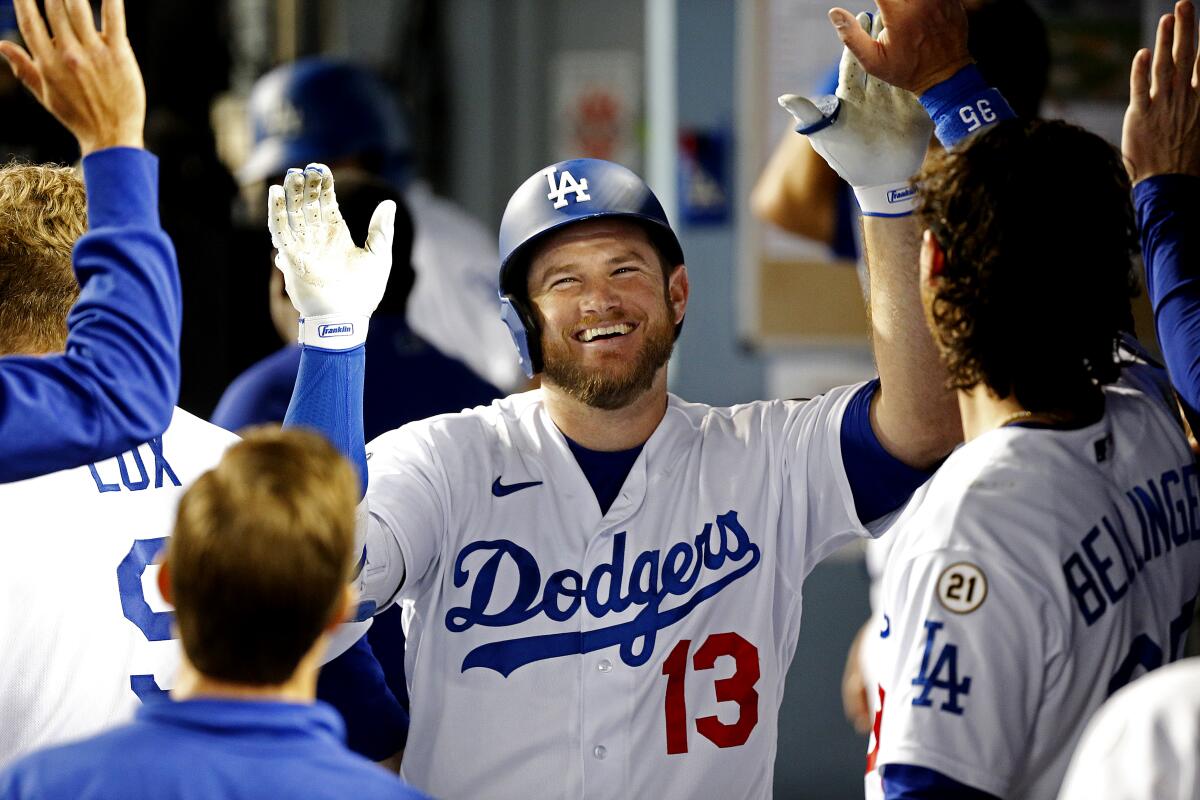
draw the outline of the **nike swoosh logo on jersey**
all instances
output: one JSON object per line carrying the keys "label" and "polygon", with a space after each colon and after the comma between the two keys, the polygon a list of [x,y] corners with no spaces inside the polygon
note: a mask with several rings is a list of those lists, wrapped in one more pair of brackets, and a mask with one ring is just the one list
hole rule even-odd
{"label": "nike swoosh logo on jersey", "polygon": [[506,485],[501,483],[501,477],[497,477],[493,483],[491,489],[494,496],[499,497],[503,497],[522,490],[536,486],[542,485],[543,481],[532,481],[515,483]]}
{"label": "nike swoosh logo on jersey", "polygon": [[890,634],[890,617],[884,613],[884,619],[885,625],[884,629],[880,633],[880,638],[887,638]]}

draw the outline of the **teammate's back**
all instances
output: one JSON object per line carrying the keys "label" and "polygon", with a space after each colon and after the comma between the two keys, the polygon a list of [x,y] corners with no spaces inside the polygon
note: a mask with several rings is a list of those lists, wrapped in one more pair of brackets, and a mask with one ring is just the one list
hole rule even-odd
{"label": "teammate's back", "polygon": [[168,689],[179,658],[178,642],[171,640],[172,615],[154,587],[152,563],[170,533],[179,499],[190,482],[218,461],[221,454],[237,437],[178,408],[165,435],[106,461],[0,486],[0,505],[7,511],[8,533],[0,544],[0,630],[0,720],[0,767],[32,749],[90,734],[130,719],[142,700]]}
{"label": "teammate's back", "polygon": [[[880,763],[913,762],[931,766],[1000,797],[1053,798],[1088,718],[1109,695],[1134,678],[1179,656],[1200,579],[1200,526],[1197,475],[1173,410],[1158,390],[1142,391],[1122,382],[1105,389],[1106,413],[1097,423],[1072,429],[1005,427],[986,433],[951,457],[913,501],[914,513],[900,522],[884,578],[884,609],[894,629],[878,643],[889,667],[882,681],[885,698],[878,735]],[[971,738],[970,730],[992,730],[985,743]],[[877,777],[867,783],[878,792]]]}

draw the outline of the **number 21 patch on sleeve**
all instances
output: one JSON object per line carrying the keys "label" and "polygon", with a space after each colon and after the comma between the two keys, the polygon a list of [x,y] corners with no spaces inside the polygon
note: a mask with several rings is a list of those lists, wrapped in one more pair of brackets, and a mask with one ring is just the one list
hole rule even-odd
{"label": "number 21 patch on sleeve", "polygon": [[979,608],[987,597],[988,589],[986,576],[978,566],[968,562],[959,562],[946,567],[938,578],[936,591],[940,603],[947,610],[957,614],[967,614]]}

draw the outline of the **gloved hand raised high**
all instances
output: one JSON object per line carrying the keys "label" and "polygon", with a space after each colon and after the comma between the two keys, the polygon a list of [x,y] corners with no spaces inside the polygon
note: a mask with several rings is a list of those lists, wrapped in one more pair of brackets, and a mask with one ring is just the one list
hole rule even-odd
{"label": "gloved hand raised high", "polygon": [[[836,96],[817,98],[816,102],[797,95],[782,95],[778,102],[797,119],[797,132],[808,136],[812,146],[853,189],[864,214],[888,216],[909,214],[915,206],[915,195],[909,180],[921,167],[933,132],[932,123],[915,95],[867,75],[851,51],[844,49],[841,61]],[[864,12],[857,19],[862,28],[876,38],[883,29],[882,20]]]}
{"label": "gloved hand raised high", "polygon": [[356,247],[338,208],[331,170],[322,164],[310,164],[303,170],[289,169],[282,186],[270,186],[268,224],[276,254],[275,263],[284,276],[286,290],[301,317],[299,339],[303,345],[331,350],[347,350],[364,343],[369,318],[384,294],[391,265],[392,241],[396,204],[386,200],[377,207],[370,222],[364,248]]}

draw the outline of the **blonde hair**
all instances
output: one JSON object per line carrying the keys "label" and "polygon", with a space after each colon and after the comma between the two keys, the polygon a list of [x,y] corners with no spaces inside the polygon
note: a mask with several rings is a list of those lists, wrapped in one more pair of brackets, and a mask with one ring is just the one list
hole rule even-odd
{"label": "blonde hair", "polygon": [[189,661],[205,676],[243,684],[273,685],[285,682],[339,609],[344,586],[350,576],[359,485],[353,468],[326,439],[311,431],[265,427],[248,430],[243,441],[230,448],[217,466],[200,477],[181,500],[167,558],[179,632]]}
{"label": "blonde hair", "polygon": [[72,266],[72,250],[76,241],[87,229],[86,192],[79,176],[73,168],[10,162],[0,168],[0,354],[37,354],[62,350],[65,346],[67,314],[78,297],[79,287]]}

